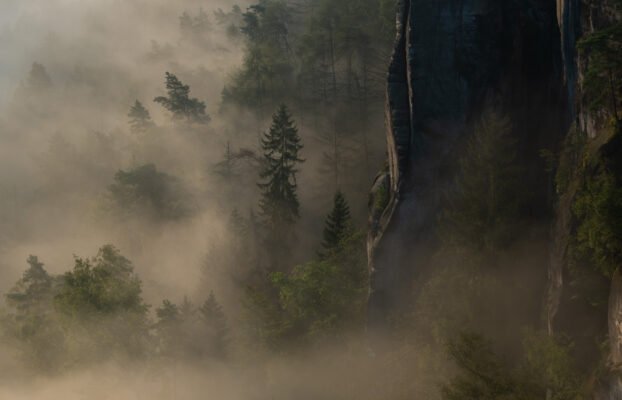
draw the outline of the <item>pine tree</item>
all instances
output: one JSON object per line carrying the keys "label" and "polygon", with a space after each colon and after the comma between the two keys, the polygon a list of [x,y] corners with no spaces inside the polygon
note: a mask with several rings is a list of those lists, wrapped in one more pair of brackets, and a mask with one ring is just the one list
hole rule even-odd
{"label": "pine tree", "polygon": [[221,358],[226,355],[226,348],[228,341],[228,329],[226,316],[212,291],[207,299],[199,311],[207,329],[207,335],[208,355]]}
{"label": "pine tree", "polygon": [[153,124],[149,111],[146,109],[140,101],[136,100],[134,104],[131,108],[128,116],[130,119],[129,124],[133,133],[139,133],[147,131]]}
{"label": "pine tree", "polygon": [[167,325],[172,323],[178,320],[179,316],[179,310],[177,306],[169,300],[163,300],[162,306],[156,310],[156,314],[158,318],[158,325]]}
{"label": "pine tree", "polygon": [[338,191],[335,196],[333,209],[327,217],[323,234],[322,251],[320,253],[323,257],[330,254],[339,248],[343,239],[344,239],[348,232],[351,218],[349,206],[341,191]]}
{"label": "pine tree", "polygon": [[286,106],[282,105],[274,115],[272,125],[269,132],[265,134],[261,144],[264,154],[264,166],[260,176],[263,181],[258,185],[262,192],[260,203],[261,216],[267,229],[267,244],[268,250],[273,256],[272,264],[275,266],[286,261],[280,257],[285,256],[291,236],[291,228],[299,217],[299,201],[297,195],[297,165],[304,161],[299,157],[299,152],[303,147],[294,122]]}
{"label": "pine tree", "polygon": [[166,72],[166,87],[168,96],[160,96],[155,98],[154,101],[160,104],[173,114],[173,119],[178,120],[185,120],[192,123],[205,124],[211,119],[206,112],[206,104],[196,98],[189,98],[190,89],[188,85],[185,85],[173,74]]}
{"label": "pine tree", "polygon": [[64,355],[64,337],[60,326],[54,312],[53,301],[60,285],[59,279],[48,274],[43,265],[36,256],[30,256],[27,261],[30,267],[24,272],[22,277],[9,292],[6,296],[7,309],[8,313],[0,318],[0,331],[6,338],[15,340],[15,344],[23,357],[36,368],[49,371],[58,367],[58,363]]}
{"label": "pine tree", "polygon": [[295,69],[289,29],[293,16],[288,2],[280,0],[259,0],[257,4],[251,5],[243,15],[240,31],[245,39],[245,53],[242,67],[234,73],[232,81],[225,89],[223,96],[224,102],[233,102],[253,109],[262,115],[267,108],[277,104],[291,97],[295,81]]}

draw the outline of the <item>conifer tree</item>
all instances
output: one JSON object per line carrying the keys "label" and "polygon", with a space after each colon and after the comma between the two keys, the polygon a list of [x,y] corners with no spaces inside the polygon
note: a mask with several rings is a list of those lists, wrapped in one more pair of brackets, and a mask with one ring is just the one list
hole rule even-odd
{"label": "conifer tree", "polygon": [[520,166],[517,159],[516,141],[513,137],[509,119],[493,111],[489,110],[484,113],[467,145],[466,153],[459,163],[461,172],[456,181],[458,192],[452,196],[451,203],[443,215],[444,229],[449,240],[457,244],[472,246],[476,248],[492,250],[511,240],[517,222],[520,205],[525,196],[517,183],[520,178]]}
{"label": "conifer tree", "polygon": [[162,306],[161,306],[156,310],[156,314],[158,318],[158,325],[167,325],[172,323],[178,320],[179,316],[179,310],[176,304],[173,303],[169,300],[163,300]]}
{"label": "conifer tree", "polygon": [[228,340],[228,330],[226,317],[212,290],[207,299],[199,311],[207,329],[208,351],[208,355],[219,357],[224,357],[226,353],[226,348]]}
{"label": "conifer tree", "polygon": [[133,133],[139,133],[147,131],[153,124],[149,111],[146,109],[140,101],[136,100],[134,104],[131,108],[128,114],[130,127]]}
{"label": "conifer tree", "polygon": [[341,191],[338,191],[335,196],[333,209],[327,217],[323,234],[323,238],[321,255],[324,256],[328,255],[338,249],[342,241],[348,233],[351,218],[349,206]]}
{"label": "conifer tree", "polygon": [[297,195],[297,165],[304,161],[299,157],[299,152],[302,148],[301,140],[298,134],[298,130],[286,106],[281,105],[273,117],[273,122],[269,132],[265,134],[261,142],[264,155],[264,167],[260,174],[262,181],[259,185],[262,195],[260,202],[260,209],[264,224],[267,229],[267,250],[273,256],[272,267],[285,261],[282,257],[286,254],[291,235],[291,228],[299,217],[299,201]]}
{"label": "conifer tree", "polygon": [[29,266],[20,279],[6,296],[7,314],[0,319],[0,331],[6,338],[15,340],[15,344],[23,357],[39,370],[51,370],[58,366],[58,362],[64,354],[64,337],[57,319],[54,314],[53,299],[58,290],[59,284],[58,278],[49,275],[42,264],[36,256],[30,256],[27,261]]}
{"label": "conifer tree", "polygon": [[196,98],[189,98],[190,90],[189,85],[185,85],[173,74],[166,72],[166,87],[168,96],[160,96],[155,98],[154,101],[160,104],[173,114],[173,120],[185,120],[192,123],[205,124],[211,119],[206,112],[206,104]]}
{"label": "conifer tree", "polygon": [[30,256],[27,261],[30,267],[24,273],[22,278],[7,296],[8,302],[20,311],[27,312],[34,306],[39,304],[49,296],[52,288],[52,279],[44,268],[44,264],[39,261],[38,257],[34,256]]}

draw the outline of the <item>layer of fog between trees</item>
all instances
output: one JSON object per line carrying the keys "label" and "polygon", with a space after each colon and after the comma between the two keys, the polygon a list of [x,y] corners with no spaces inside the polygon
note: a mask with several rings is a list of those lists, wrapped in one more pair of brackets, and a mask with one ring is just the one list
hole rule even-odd
{"label": "layer of fog between trees", "polygon": [[[228,22],[219,26],[212,13],[219,8],[229,13],[233,4],[222,2],[114,2],[104,1],[82,2],[60,1],[43,4],[36,2],[17,2],[10,4],[2,26],[3,45],[2,104],[2,223],[9,228],[2,231],[3,290],[8,289],[22,273],[26,255],[37,254],[52,273],[62,273],[72,264],[73,255],[90,256],[105,242],[118,246],[137,266],[150,300],[192,292],[199,277],[198,267],[213,237],[223,237],[230,214],[235,207],[245,217],[258,201],[258,172],[241,164],[242,184],[237,185],[234,202],[229,201],[227,190],[216,170],[225,157],[228,144],[232,153],[259,152],[260,135],[269,128],[270,118],[280,101],[258,113],[248,107],[232,106],[222,112],[222,91],[243,61],[244,38],[228,36]],[[188,193],[188,206],[193,209],[193,217],[160,229],[145,227],[130,228],[100,215],[116,172],[153,162],[158,170],[179,179],[181,185]],[[335,187],[322,154],[332,151],[307,115],[295,104],[288,104],[302,136],[304,165],[299,174],[299,189],[302,207],[300,242],[308,242],[298,260],[306,259],[320,242],[323,219],[330,209]],[[165,93],[164,75],[168,70],[190,87],[191,96],[206,102],[210,121],[200,132],[187,133],[176,127],[167,110],[152,100]],[[353,193],[351,201],[360,228],[364,224],[367,190],[374,174],[383,166],[382,108],[375,107],[368,134],[373,146],[368,168],[355,158],[353,169],[367,168],[369,172],[355,178],[358,182],[344,182],[344,191]],[[141,101],[157,126],[153,135],[132,135],[127,115],[135,100]],[[209,19],[210,29],[200,33],[184,32],[179,21],[184,12],[195,18],[202,9]],[[41,64],[50,82],[39,82],[30,75],[33,63]],[[120,237],[120,230],[131,231],[132,240]],[[339,119],[357,119],[359,115],[341,115]],[[375,102],[382,103],[381,91]],[[248,4],[240,3],[244,12]],[[148,251],[135,249],[148,246]]]}
{"label": "layer of fog between trees", "polygon": [[[261,89],[247,88],[254,77],[244,76],[248,34],[242,31],[250,2],[210,1],[57,1],[6,2],[0,24],[2,66],[0,70],[0,227],[0,290],[3,295],[3,313],[16,312],[10,296],[20,291],[24,271],[40,264],[55,286],[82,261],[94,267],[99,262],[93,259],[107,249],[130,264],[141,286],[141,300],[147,307],[148,324],[156,323],[166,311],[165,298],[182,312],[186,301],[197,312],[212,292],[227,318],[228,342],[241,341],[248,297],[247,288],[223,262],[223,253],[235,252],[235,221],[247,227],[253,218],[261,219],[260,195],[261,141],[281,103],[287,106],[303,145],[295,177],[300,210],[292,231],[293,240],[284,270],[320,258],[326,217],[332,209],[335,192],[343,192],[351,218],[347,228],[356,238],[356,253],[363,255],[362,238],[367,216],[367,193],[376,172],[383,168],[385,150],[383,125],[384,73],[392,42],[393,7],[380,2],[367,2],[378,8],[364,12],[382,23],[365,33],[375,37],[369,48],[349,50],[356,39],[330,25],[337,37],[316,36],[331,43],[330,63],[325,49],[314,48],[310,35],[323,18],[314,14],[314,1],[288,2],[283,32],[273,33],[287,42],[270,44],[289,65],[270,65],[272,74]],[[233,398],[246,398],[258,395],[237,386],[237,378],[249,385],[266,386],[264,364],[273,363],[272,373],[293,379],[290,363],[268,357],[242,364],[211,366],[210,376],[185,364],[185,357],[140,368],[128,379],[128,365],[119,370],[119,359],[92,363],[82,373],[67,367],[66,360],[34,379],[32,372],[46,370],[8,342],[2,345],[2,373],[12,377],[1,383],[0,397],[127,398],[169,398],[176,395],[194,399],[205,391]],[[166,76],[190,87],[190,98],[206,105],[203,121],[179,118],[156,97],[167,97]],[[141,179],[148,180],[145,193],[127,195],[127,189]],[[300,365],[299,374],[316,374],[315,367]],[[360,356],[367,358],[366,346],[359,342]],[[52,338],[44,351],[55,351]],[[346,361],[339,356],[333,361],[339,365]],[[362,257],[356,265],[366,268]],[[343,17],[347,9],[334,11]]]}
{"label": "layer of fog between trees", "polygon": [[[394,2],[381,0],[331,2],[318,0],[240,2],[212,1],[9,1],[0,20],[2,66],[0,70],[0,290],[3,294],[2,316],[9,314],[19,328],[0,350],[0,398],[231,398],[460,398],[461,390],[477,390],[522,398],[517,393],[539,396],[552,388],[568,398],[576,392],[575,371],[566,362],[567,346],[523,327],[534,327],[532,316],[540,304],[540,288],[521,283],[539,281],[547,255],[542,226],[521,219],[520,171],[503,110],[488,110],[473,124],[474,136],[460,155],[456,186],[462,190],[441,215],[440,246],[432,261],[438,274],[415,289],[419,300],[392,318],[392,333],[371,346],[365,334],[366,262],[363,240],[369,208],[383,208],[382,201],[367,205],[368,193],[375,174],[384,168],[384,86],[394,27]],[[301,148],[288,170],[297,195],[288,198],[280,229],[265,230],[272,204],[266,201],[266,154],[272,125],[290,134],[289,150]],[[32,333],[16,318],[42,305],[54,316],[46,331]],[[497,334],[494,350],[510,348],[511,369],[494,355],[491,344],[461,330]],[[501,185],[491,200],[483,168]],[[177,106],[164,84],[190,96]],[[468,371],[440,390],[456,371]],[[468,375],[473,364],[483,377]],[[84,289],[81,282],[100,282]],[[83,304],[90,296],[100,301]]]}

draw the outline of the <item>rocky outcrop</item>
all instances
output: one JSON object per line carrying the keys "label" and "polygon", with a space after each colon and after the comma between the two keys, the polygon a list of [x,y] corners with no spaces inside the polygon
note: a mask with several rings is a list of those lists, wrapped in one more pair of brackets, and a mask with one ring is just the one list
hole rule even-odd
{"label": "rocky outcrop", "polygon": [[[542,168],[538,153],[542,148],[555,149],[567,127],[566,92],[564,85],[561,43],[557,22],[557,9],[554,1],[467,0],[402,0],[399,5],[397,38],[389,74],[387,97],[387,114],[389,166],[387,173],[379,179],[390,189],[385,203],[374,201],[374,207],[368,244],[371,275],[369,317],[371,325],[381,325],[388,316],[399,308],[403,295],[426,276],[432,267],[428,262],[436,242],[435,232],[442,195],[451,189],[455,173],[455,161],[470,130],[471,125],[486,107],[493,107],[509,116],[521,150],[521,156],[532,169],[525,172],[525,184],[534,190],[530,213],[534,215],[547,212],[551,199],[550,183],[540,172]],[[380,190],[372,198],[384,198]]]}
{"label": "rocky outcrop", "polygon": [[[600,164],[619,163],[622,147],[611,125],[610,118],[606,110],[595,111],[588,108],[584,103],[585,98],[582,87],[589,60],[583,58],[576,50],[578,41],[586,35],[615,23],[621,17],[611,1],[558,0],[558,13],[564,62],[564,70],[568,91],[568,114],[573,117],[573,125],[567,136],[582,134],[586,143],[580,150],[582,155],[564,168],[569,168],[573,174],[568,186],[561,190],[556,212],[557,218],[553,233],[554,244],[549,269],[549,288],[545,305],[546,323],[550,333],[562,333],[571,337],[586,354],[576,354],[581,363],[589,368],[595,364],[606,361],[610,368],[609,378],[597,390],[596,398],[622,399],[622,385],[619,368],[621,361],[622,336],[619,329],[622,325],[622,278],[617,270],[609,280],[588,263],[579,266],[581,275],[577,276],[577,266],[568,251],[572,243],[578,221],[572,211],[577,191],[589,184],[596,176]],[[608,360],[603,360],[598,348],[593,344],[593,337],[608,337],[610,350]],[[610,293],[601,306],[585,307],[586,303],[593,302],[593,293],[605,294],[608,289]],[[610,170],[620,179],[620,165]]]}
{"label": "rocky outcrop", "polygon": [[622,276],[619,271],[616,271],[613,276],[610,290],[608,315],[609,325],[608,329],[610,345],[610,362],[613,368],[616,373],[612,374],[610,386],[611,390],[611,399],[622,399],[622,381],[619,374],[622,363]]}

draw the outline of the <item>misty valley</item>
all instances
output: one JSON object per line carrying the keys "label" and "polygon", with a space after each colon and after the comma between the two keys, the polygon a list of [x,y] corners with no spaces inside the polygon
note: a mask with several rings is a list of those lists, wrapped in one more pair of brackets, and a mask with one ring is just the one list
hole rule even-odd
{"label": "misty valley", "polygon": [[534,400],[622,399],[622,0],[1,0],[0,13],[0,399],[260,400],[319,399]]}

